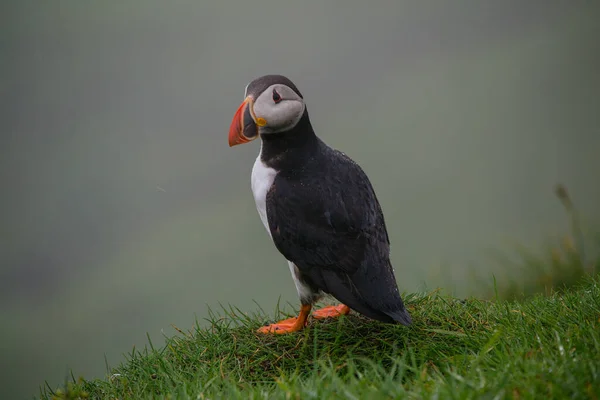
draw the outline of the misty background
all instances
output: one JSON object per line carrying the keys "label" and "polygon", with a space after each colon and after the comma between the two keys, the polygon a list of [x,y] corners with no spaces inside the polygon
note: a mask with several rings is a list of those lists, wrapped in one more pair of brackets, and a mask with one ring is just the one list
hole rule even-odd
{"label": "misty background", "polygon": [[600,2],[588,1],[463,0],[451,2],[403,1],[203,2],[117,1],[15,1],[0,4],[0,387],[8,399],[32,397],[46,378],[54,388],[72,367],[75,376],[104,377],[106,356],[111,367],[124,360],[121,355],[147,343],[146,332],[159,346],[163,335],[175,334],[171,324],[187,330],[223,302],[253,313],[260,306],[270,313],[278,300],[297,304],[297,295],[286,264],[269,239],[259,219],[250,190],[250,173],[260,143],[228,148],[227,130],[249,81],[263,74],[282,73],[294,81],[305,97],[316,133],[327,143],[353,157],[369,175],[383,207],[392,244],[392,257],[401,291],[409,292],[440,287],[461,296],[476,292],[469,274],[474,266],[490,279],[498,266],[488,262],[485,253],[490,248],[510,251],[513,242],[534,247],[568,230],[568,219],[552,191],[556,183],[565,183],[586,220],[600,218],[600,194]]}

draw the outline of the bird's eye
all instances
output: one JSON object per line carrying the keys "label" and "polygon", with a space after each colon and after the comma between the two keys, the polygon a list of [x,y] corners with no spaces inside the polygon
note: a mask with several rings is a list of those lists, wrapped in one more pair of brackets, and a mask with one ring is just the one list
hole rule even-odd
{"label": "bird's eye", "polygon": [[274,102],[275,103],[279,103],[282,99],[279,93],[274,89],[273,88],[273,93],[272,98]]}

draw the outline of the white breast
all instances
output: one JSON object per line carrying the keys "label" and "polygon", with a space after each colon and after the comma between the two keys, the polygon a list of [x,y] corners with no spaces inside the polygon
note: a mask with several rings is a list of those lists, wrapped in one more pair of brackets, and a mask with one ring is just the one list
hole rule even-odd
{"label": "white breast", "polygon": [[[252,170],[251,181],[251,186],[257,209],[262,222],[266,229],[270,237],[272,237],[268,223],[266,207],[266,197],[267,193],[271,187],[277,174],[276,170],[265,165],[261,160],[261,153],[259,153]],[[313,293],[310,287],[298,279],[298,269],[293,262],[288,261],[289,267],[299,296],[302,301],[307,301],[312,302],[317,300],[319,296],[317,293]]]}
{"label": "white breast", "polygon": [[261,160],[261,153],[259,153],[258,157],[257,157],[252,170],[251,181],[251,186],[257,209],[262,222],[270,236],[271,236],[270,230],[268,224],[266,208],[266,196],[268,191],[271,187],[275,178],[277,171],[265,165]]}

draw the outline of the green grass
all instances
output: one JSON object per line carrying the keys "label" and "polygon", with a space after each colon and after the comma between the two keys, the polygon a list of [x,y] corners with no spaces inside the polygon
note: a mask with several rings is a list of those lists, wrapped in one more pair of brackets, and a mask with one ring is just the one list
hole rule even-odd
{"label": "green grass", "polygon": [[156,349],[149,338],[149,344],[142,352],[134,349],[118,367],[107,370],[107,378],[92,380],[70,378],[60,389],[41,388],[40,399],[144,399],[155,398],[188,399],[243,398],[308,399],[337,398],[492,399],[551,398],[600,399],[600,240],[594,240],[593,253],[586,253],[582,233],[576,212],[565,188],[559,185],[557,193],[571,217],[574,241],[568,237],[560,246],[552,245],[547,257],[522,250],[517,252],[518,262],[505,258],[500,259],[508,278],[482,290],[495,294],[487,300],[479,298],[457,299],[438,291],[403,296],[415,322],[411,327],[384,324],[353,314],[334,320],[309,322],[307,329],[290,335],[264,335],[255,333],[259,327],[290,314],[278,309],[269,317],[264,311],[248,316],[234,307],[224,308],[219,315],[211,312],[208,320],[187,332],[175,328],[179,334],[166,338],[166,345]]}
{"label": "green grass", "polygon": [[109,371],[111,377],[101,380],[74,380],[59,392],[44,388],[41,395],[44,399],[63,398],[134,399],[157,398],[207,399],[224,398],[270,398],[293,399],[326,398],[474,398],[478,399],[513,398],[599,398],[600,391],[600,278],[587,276],[577,286],[549,295],[537,295],[520,302],[507,300],[487,301],[472,298],[459,300],[437,292],[407,295],[406,300],[414,319],[414,325],[409,328],[378,323],[353,315],[330,321],[311,321],[304,331],[289,335],[265,336],[255,333],[256,329],[270,320],[263,313],[247,316],[231,308],[219,315],[213,313],[207,326],[200,326],[167,339],[166,347],[154,348],[151,343],[142,351],[133,350],[121,365]]}

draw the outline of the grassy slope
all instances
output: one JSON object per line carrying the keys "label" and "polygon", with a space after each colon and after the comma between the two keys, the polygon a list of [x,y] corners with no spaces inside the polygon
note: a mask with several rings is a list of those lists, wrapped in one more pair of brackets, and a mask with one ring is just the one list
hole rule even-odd
{"label": "grassy slope", "polygon": [[[406,296],[415,324],[411,327],[393,326],[369,321],[354,315],[331,321],[310,323],[309,328],[297,334],[277,336],[256,335],[255,330],[269,319],[263,313],[247,317],[230,308],[223,316],[214,314],[206,328],[198,326],[169,339],[164,349],[150,347],[142,352],[133,351],[125,362],[110,371],[114,376],[108,379],[70,383],[70,398],[224,398],[386,398],[407,396],[411,398],[531,398],[599,398],[600,391],[600,279],[584,277],[580,284],[561,293],[535,296],[521,302],[501,300],[492,302],[473,299],[459,300],[436,292]],[[65,398],[64,393],[52,393],[48,388],[41,398]]]}

